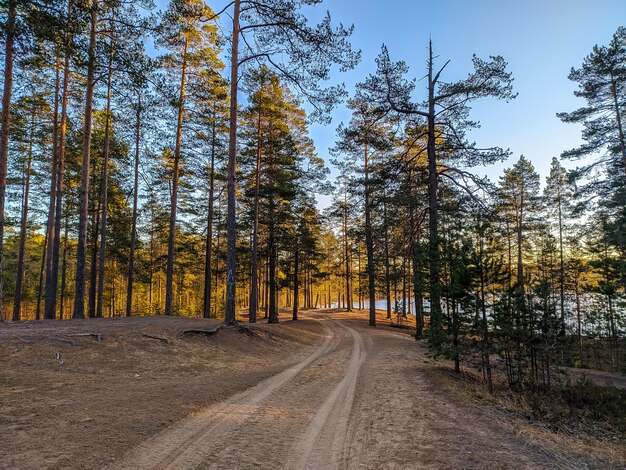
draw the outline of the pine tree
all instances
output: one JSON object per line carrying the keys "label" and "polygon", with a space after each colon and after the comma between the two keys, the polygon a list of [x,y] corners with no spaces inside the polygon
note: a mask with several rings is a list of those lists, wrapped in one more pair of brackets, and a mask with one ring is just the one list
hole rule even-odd
{"label": "pine tree", "polygon": [[624,135],[624,113],[626,109],[626,27],[619,27],[608,46],[594,46],[593,50],[584,60],[580,68],[571,70],[568,78],[580,86],[575,95],[586,100],[587,105],[569,113],[564,112],[556,114],[565,122],[583,124],[584,128],[582,136],[585,143],[579,147],[562,153],[565,158],[578,159],[598,153],[602,154],[594,164],[586,165],[578,171],[580,175],[586,175],[598,164],[604,164],[616,159],[621,161],[621,170],[626,176],[626,141]]}
{"label": "pine tree", "polygon": [[462,188],[466,186],[466,180],[475,180],[471,174],[460,168],[493,163],[506,157],[508,153],[499,148],[479,149],[466,139],[467,131],[478,124],[469,120],[469,103],[479,98],[492,97],[508,100],[516,96],[512,90],[512,76],[506,69],[507,64],[501,56],[491,57],[489,62],[473,56],[474,71],[464,80],[453,83],[445,83],[440,80],[447,63],[437,70],[432,46],[429,42],[429,56],[427,64],[427,96],[423,103],[415,103],[411,96],[415,88],[415,82],[407,81],[404,77],[409,70],[404,62],[393,63],[385,46],[377,59],[377,71],[366,80],[364,87],[382,109],[390,109],[400,114],[417,117],[419,126],[426,138],[426,150],[428,162],[429,240],[429,285],[431,309],[430,334],[433,346],[438,344],[442,333],[441,324],[441,300],[438,205],[440,179],[445,177]]}
{"label": "pine tree", "polygon": [[[236,260],[236,185],[237,119],[239,68],[250,61],[266,65],[300,92],[313,106],[318,117],[327,114],[343,95],[343,87],[339,86],[322,89],[318,83],[327,79],[332,66],[337,63],[342,71],[353,68],[359,60],[359,54],[352,51],[347,39],[353,31],[342,26],[333,29],[329,14],[317,27],[310,27],[305,16],[299,10],[310,2],[302,0],[293,1],[273,0],[254,1],[244,0],[235,0],[225,8],[233,7],[233,22],[231,48],[230,104],[229,137],[227,226],[227,270],[226,323],[231,324],[235,322]],[[240,55],[239,46],[240,37],[244,39],[246,45],[254,44],[256,48]],[[241,13],[242,7],[245,12],[243,26],[241,22]],[[248,39],[249,34],[255,37]]]}
{"label": "pine tree", "polygon": [[565,319],[566,315],[565,308],[565,264],[564,231],[566,231],[568,215],[571,210],[571,200],[573,193],[573,189],[567,171],[561,165],[557,159],[553,157],[551,165],[550,173],[546,179],[546,187],[544,191],[545,206],[555,212],[558,233],[559,259],[559,291],[560,301],[559,306],[560,312],[561,332],[561,336],[565,336]]}
{"label": "pine tree", "polygon": [[173,0],[169,5],[160,27],[159,44],[172,52],[162,58],[165,68],[175,71],[179,74],[178,96],[172,100],[177,112],[177,119],[173,157],[173,164],[166,276],[166,296],[165,315],[173,315],[173,288],[176,224],[179,180],[183,133],[183,123],[185,119],[188,79],[188,73],[205,67],[213,70],[219,61],[217,57],[217,30],[212,20],[214,15],[211,9],[201,0]]}

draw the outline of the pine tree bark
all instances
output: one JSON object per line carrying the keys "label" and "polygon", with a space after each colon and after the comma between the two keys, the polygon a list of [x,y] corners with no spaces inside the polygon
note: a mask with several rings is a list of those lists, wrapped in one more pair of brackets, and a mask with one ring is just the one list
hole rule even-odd
{"label": "pine tree bark", "polygon": [[[220,254],[221,240],[219,226],[219,221],[222,216],[222,210],[221,205],[222,203],[221,192],[219,192],[217,200],[217,219],[218,223],[217,228],[218,228],[216,236],[216,258],[215,275],[214,280],[216,287],[219,282],[220,258]],[[217,318],[217,302],[214,302],[214,318]]]}
{"label": "pine tree bark", "polygon": [[346,302],[346,311],[351,313],[353,304],[352,299],[351,284],[350,254],[348,240],[348,222],[347,199],[347,186],[344,190],[343,226],[344,249],[345,263],[345,274],[346,296],[345,300]]}
{"label": "pine tree bark", "polygon": [[45,265],[45,283],[44,316],[45,319],[54,319],[56,314],[55,309],[50,303],[53,285],[53,259],[52,254],[54,243],[54,223],[56,199],[58,159],[58,141],[59,127],[58,123],[59,109],[60,81],[60,70],[59,61],[57,57],[56,70],[52,137],[52,161],[50,175],[50,185],[48,214],[46,226],[47,242],[48,245],[46,251],[47,255]]}
{"label": "pine tree bark", "polygon": [[61,221],[63,217],[62,205],[64,189],[64,175],[66,144],[67,126],[67,112],[69,97],[70,55],[69,49],[71,40],[71,31],[73,4],[73,0],[69,0],[67,14],[67,26],[63,72],[62,96],[61,107],[61,119],[59,125],[56,145],[58,149],[57,153],[56,180],[56,194],[53,238],[51,260],[50,281],[49,286],[47,283],[45,314],[47,318],[54,318],[56,309],[60,248],[60,243]]}
{"label": "pine tree bark", "polygon": [[181,78],[180,90],[178,106],[178,113],[176,137],[174,156],[174,166],[173,170],[171,200],[168,241],[168,247],[166,273],[166,296],[165,315],[169,316],[172,315],[173,292],[173,278],[174,252],[176,225],[176,219],[179,176],[179,169],[184,111],[185,88],[187,68],[187,57],[188,39],[186,36],[184,44],[182,57]]}
{"label": "pine tree bark", "polygon": [[626,140],[624,134],[620,106],[619,107],[617,88],[618,86],[616,82],[613,82],[611,86],[611,91],[614,103],[615,110],[616,114],[616,125],[618,132],[618,137],[620,144],[620,149],[622,158],[622,162],[624,167],[624,171],[626,174]]}
{"label": "pine tree bark", "polygon": [[436,151],[436,136],[435,119],[436,115],[435,104],[435,87],[436,83],[433,77],[433,69],[434,61],[432,49],[432,43],[429,43],[428,82],[428,114],[427,118],[428,124],[427,156],[428,160],[428,194],[429,216],[429,258],[430,268],[429,272],[430,316],[430,333],[432,342],[436,347],[441,342],[442,330],[441,324],[442,320],[441,299],[440,270],[438,228],[438,175]]}
{"label": "pine tree bark", "polygon": [[133,200],[132,221],[130,247],[127,280],[126,315],[129,318],[132,314],[133,289],[134,279],[134,269],[135,251],[137,240],[138,195],[139,183],[140,144],[141,134],[141,114],[142,110],[141,93],[139,89],[137,105],[135,112],[135,139],[134,172],[133,195]]}
{"label": "pine tree bark", "polygon": [[[113,52],[115,44],[113,39],[111,39],[110,46],[109,59],[107,75],[107,92],[106,97],[104,147],[103,152],[102,183],[101,193],[102,203],[102,211],[100,233],[99,270],[97,293],[97,303],[96,318],[102,318],[103,314],[103,297],[105,270],[106,252],[107,221],[108,209],[108,186],[111,128],[111,98],[113,71]],[[114,17],[113,15],[112,26],[114,32]]]}
{"label": "pine tree bark", "polygon": [[520,312],[522,324],[522,328],[526,330],[527,324],[525,301],[525,289],[524,282],[523,259],[523,236],[524,214],[524,187],[520,188],[520,201],[517,225],[516,228],[517,234],[517,272],[518,294],[518,299],[520,303]]}
{"label": "pine tree bark", "polygon": [[19,321],[21,316],[21,309],[24,273],[24,266],[25,250],[27,235],[27,226],[29,206],[30,184],[32,165],[35,119],[35,109],[33,106],[31,117],[27,163],[27,167],[25,173],[25,178],[20,230],[20,236],[18,254],[18,260],[14,300],[13,317],[13,321]]}
{"label": "pine tree bark", "polygon": [[66,289],[67,271],[67,262],[68,242],[69,220],[69,212],[65,217],[64,242],[62,263],[61,276],[61,280],[59,309],[59,313],[60,319],[64,319],[64,306]]}
{"label": "pine tree bark", "polygon": [[484,254],[484,242],[482,231],[479,235],[479,252],[480,264],[479,268],[480,278],[480,293],[481,305],[482,323],[483,361],[487,382],[488,394],[493,395],[493,385],[492,370],[490,358],[490,347],[486,302],[486,284]]}
{"label": "pine tree bark", "polygon": [[85,114],[83,132],[81,176],[81,182],[79,202],[79,219],[77,253],[75,292],[73,318],[84,318],[85,276],[87,231],[89,186],[90,153],[92,126],[93,98],[95,83],[95,68],[96,40],[98,0],[92,0],[91,9],[91,21],[89,45],[87,79],[85,99]]}
{"label": "pine tree bark", "polygon": [[365,203],[365,227],[367,259],[369,298],[369,326],[376,327],[376,300],[375,277],[374,250],[371,216],[371,199],[369,177],[369,157],[368,146],[366,143],[364,150],[364,163]]}
{"label": "pine tree bark", "polygon": [[558,211],[559,237],[559,283],[560,305],[560,336],[564,337],[566,332],[565,315],[565,271],[564,260],[563,237],[562,205],[561,189],[559,186],[558,191],[557,207]]}
{"label": "pine tree bark", "polygon": [[251,260],[251,272],[250,295],[249,318],[249,323],[255,323],[258,309],[258,268],[257,264],[258,252],[258,239],[259,207],[260,177],[261,168],[262,146],[262,116],[261,103],[259,103],[259,109],[257,123],[257,152],[256,159],[255,182],[253,226],[253,234]]}
{"label": "pine tree bark", "polygon": [[44,242],[42,248],[42,257],[40,267],[38,287],[37,301],[36,306],[36,320],[41,320],[41,303],[44,284],[45,263],[47,254],[47,231],[44,237]]}
{"label": "pine tree bark", "polygon": [[4,233],[6,188],[7,184],[8,144],[9,130],[11,118],[11,104],[13,77],[13,65],[14,47],[16,35],[17,5],[17,0],[8,0],[7,10],[5,44],[4,84],[2,100],[2,113],[0,117],[0,322],[4,322],[3,311],[3,267],[4,247],[3,243]]}
{"label": "pine tree bark", "polygon": [[264,286],[265,290],[264,295],[264,319],[268,320],[269,316],[269,274],[270,270],[269,263],[269,257],[265,261],[265,273]]}
{"label": "pine tree bark", "polygon": [[420,278],[419,247],[416,240],[411,250],[412,252],[412,265],[413,277],[412,275],[413,292],[415,304],[416,328],[416,337],[421,337],[423,335],[424,323],[423,300],[423,285]]}
{"label": "pine tree bark", "polygon": [[299,294],[299,248],[297,238],[294,251],[294,259],[293,298],[293,303],[292,320],[298,320]]}
{"label": "pine tree bark", "polygon": [[[389,240],[388,228],[387,209],[387,204],[385,200],[383,207],[384,227],[384,239],[385,261],[385,283],[386,305],[386,318],[391,320],[391,313],[392,309],[391,304],[391,293],[390,270]],[[386,198],[385,194],[383,197]]]}
{"label": "pine tree bark", "polygon": [[100,224],[101,203],[101,199],[98,199],[96,211],[92,220],[93,233],[92,238],[93,239],[90,268],[90,279],[88,299],[88,318],[96,318],[96,305],[97,285],[98,263],[98,255],[99,249],[98,240]]}
{"label": "pine tree bark", "polygon": [[236,275],[236,187],[235,176],[236,166],[237,136],[237,103],[238,81],[238,62],[240,26],[239,22],[240,10],[240,0],[234,0],[233,26],[232,39],[231,62],[230,106],[229,151],[227,174],[228,172],[227,193],[227,250],[225,324],[229,325],[235,323]]}
{"label": "pine tree bark", "polygon": [[276,247],[275,232],[274,213],[275,203],[274,199],[270,196],[268,214],[269,224],[268,228],[269,232],[269,283],[269,314],[268,323],[278,323],[278,318],[276,282]]}
{"label": "pine tree bark", "polygon": [[212,125],[211,160],[209,191],[206,244],[204,297],[203,314],[204,318],[210,318],[211,314],[212,278],[212,250],[213,228],[214,193],[215,189],[214,185],[215,175],[215,157],[217,141],[216,130],[217,130],[216,121],[217,117],[215,113]]}

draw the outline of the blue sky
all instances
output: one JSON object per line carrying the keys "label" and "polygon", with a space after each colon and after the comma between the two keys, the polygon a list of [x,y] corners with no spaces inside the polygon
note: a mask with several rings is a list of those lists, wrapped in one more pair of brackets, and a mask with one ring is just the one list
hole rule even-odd
{"label": "blue sky", "polygon": [[[390,0],[383,8],[383,2],[371,0],[328,0],[323,5],[330,10],[334,20],[355,26],[352,42],[364,54],[358,68],[340,77],[349,89],[374,70],[374,62],[382,43],[386,44],[393,60],[404,60],[409,65],[411,76],[420,79],[425,73],[428,38],[432,37],[435,53],[439,55],[442,65],[447,59],[451,60],[443,79],[452,81],[462,78],[471,70],[471,59],[473,52],[484,58],[490,55],[502,55],[507,61],[515,79],[514,86],[520,96],[510,103],[490,100],[475,103],[471,117],[481,122],[481,127],[470,135],[478,144],[486,146],[495,145],[510,149],[513,153],[509,161],[476,171],[496,181],[504,168],[509,167],[523,153],[543,176],[547,174],[552,157],[580,143],[580,126],[562,123],[556,116],[556,112],[573,110],[585,103],[573,95],[576,85],[567,79],[570,68],[579,66],[595,44],[607,44],[618,27],[626,23],[626,1],[622,0],[549,0],[501,1],[439,0],[424,1]],[[312,132],[319,154],[326,155],[335,138],[334,128],[341,121],[350,119],[344,106],[334,111],[332,126],[312,126]],[[418,92],[423,93],[424,82],[418,85]],[[565,162],[568,167],[576,167],[576,162]]]}
{"label": "blue sky", "polygon": [[[313,21],[319,20],[329,9],[334,22],[355,26],[352,42],[355,49],[362,50],[362,61],[355,70],[333,76],[333,82],[344,82],[349,91],[375,69],[374,61],[383,43],[387,45],[393,60],[403,60],[409,65],[411,77],[420,78],[425,74],[428,38],[432,38],[435,53],[440,56],[441,64],[451,59],[443,78],[446,82],[461,79],[471,71],[471,59],[473,52],[484,58],[490,55],[502,55],[507,61],[515,79],[514,86],[520,96],[510,103],[488,100],[475,103],[471,117],[481,122],[482,127],[470,135],[481,146],[500,146],[513,151],[509,161],[486,168],[477,168],[475,172],[488,175],[494,182],[522,153],[531,160],[539,172],[545,177],[552,157],[580,144],[580,126],[562,123],[556,116],[557,112],[574,110],[585,103],[572,95],[577,86],[567,79],[570,68],[579,66],[595,44],[607,44],[618,27],[626,24],[626,0],[620,0],[404,0],[327,0],[321,5],[307,9],[306,14]],[[333,111],[333,122],[329,125],[313,125],[310,130],[319,154],[325,158],[334,143],[336,125],[349,119],[349,114],[343,105]],[[217,12],[225,1],[207,2]],[[564,162],[567,167],[576,167],[576,162]],[[418,85],[418,92],[423,93],[424,82]],[[159,6],[165,5],[167,0],[156,0]]]}

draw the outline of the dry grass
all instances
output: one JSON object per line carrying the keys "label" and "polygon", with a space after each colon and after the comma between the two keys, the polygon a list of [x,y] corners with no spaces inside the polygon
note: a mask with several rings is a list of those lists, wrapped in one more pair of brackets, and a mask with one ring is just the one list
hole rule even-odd
{"label": "dry grass", "polygon": [[[482,376],[472,371],[465,371],[459,376],[448,366],[433,370],[433,379],[460,399],[489,409],[495,420],[505,423],[533,445],[540,448],[563,468],[571,469],[586,468],[626,468],[626,430],[620,425],[610,424],[605,420],[616,407],[623,409],[620,416],[611,416],[611,419],[626,417],[626,400],[623,395],[623,390],[603,388],[590,383],[581,384],[577,386],[583,389],[586,397],[596,396],[594,403],[578,403],[581,407],[578,414],[572,413],[565,397],[576,388],[575,384],[567,388],[554,389],[549,392],[512,392],[503,381],[496,383],[494,396],[487,392]],[[593,415],[593,410],[598,410],[609,396],[614,398],[613,408],[598,415]]]}

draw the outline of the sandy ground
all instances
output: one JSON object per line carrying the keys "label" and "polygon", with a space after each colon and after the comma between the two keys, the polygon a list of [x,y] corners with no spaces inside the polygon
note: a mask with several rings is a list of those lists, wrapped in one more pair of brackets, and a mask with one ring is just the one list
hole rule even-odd
{"label": "sandy ground", "polygon": [[[182,336],[180,331],[187,328],[213,328],[217,323],[211,320],[159,317],[71,322],[27,322],[0,327],[0,389],[1,393],[0,430],[3,442],[0,468],[46,468],[179,469],[194,468],[423,469],[624,468],[626,461],[613,450],[582,444],[577,439],[556,437],[548,431],[510,418],[492,408],[468,399],[440,372],[422,345],[402,330],[387,327],[369,328],[363,315],[323,311],[304,312],[301,321],[258,326],[255,337],[235,330],[222,330],[214,335]],[[90,332],[102,333],[102,341],[86,336],[70,336]]]}

